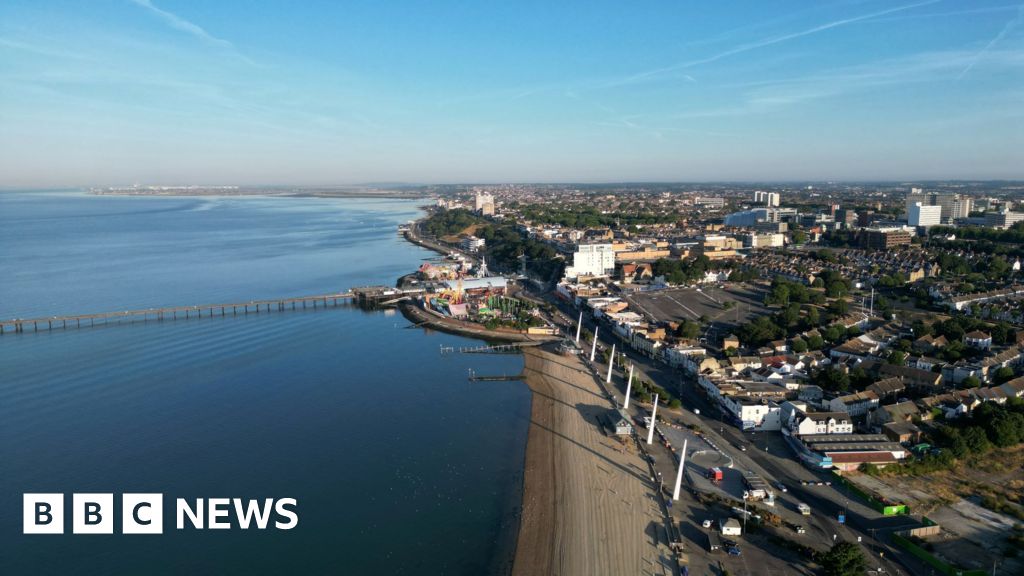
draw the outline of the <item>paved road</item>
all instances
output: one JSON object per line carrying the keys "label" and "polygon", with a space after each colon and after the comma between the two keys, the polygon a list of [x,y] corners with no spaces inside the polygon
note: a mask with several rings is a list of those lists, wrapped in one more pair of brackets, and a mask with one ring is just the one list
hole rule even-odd
{"label": "paved road", "polygon": [[[738,467],[755,471],[771,483],[782,480],[790,491],[780,499],[775,511],[785,518],[806,525],[808,544],[826,547],[839,540],[857,541],[859,536],[872,565],[877,563],[889,573],[929,574],[925,567],[907,554],[871,536],[883,536],[890,522],[854,496],[844,493],[837,483],[832,486],[801,486],[799,480],[832,481],[831,474],[825,471],[813,471],[800,464],[787,446],[774,434],[762,434],[760,450],[734,451],[730,453]],[[718,414],[717,407],[710,405],[691,379],[683,378],[679,372],[623,346],[604,329],[599,335],[603,346],[610,348],[613,341],[643,373],[647,378],[676,394],[683,402],[685,409],[674,414],[682,424],[698,424],[719,446],[748,445],[752,440],[736,427],[724,424],[711,415]],[[552,299],[561,308],[554,319],[566,325],[566,333],[574,333],[578,313],[568,309],[563,302]],[[810,519],[798,515],[795,503],[799,501],[807,503],[814,511]],[[838,514],[845,511],[847,524],[841,526],[837,520]],[[595,323],[585,315],[584,325],[592,331]],[[693,409],[701,409],[701,415],[694,414]],[[901,565],[891,562],[895,557]],[[769,451],[763,453],[765,444]],[[674,470],[671,477],[674,482]]]}

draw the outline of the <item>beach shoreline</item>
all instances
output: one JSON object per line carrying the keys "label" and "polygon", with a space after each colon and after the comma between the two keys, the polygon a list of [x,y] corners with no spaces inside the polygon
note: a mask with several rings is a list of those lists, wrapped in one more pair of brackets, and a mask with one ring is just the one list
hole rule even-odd
{"label": "beach shoreline", "polygon": [[512,570],[513,576],[528,576],[544,574],[581,575],[634,573],[644,567],[654,574],[674,574],[675,559],[666,544],[647,535],[662,523],[662,513],[648,467],[632,437],[617,437],[604,431],[603,418],[612,408],[612,402],[590,368],[579,356],[557,354],[540,346],[524,350],[524,381],[532,392],[531,420],[527,435],[521,519]]}
{"label": "beach shoreline", "polygon": [[[637,572],[641,567],[638,562],[655,573],[672,574],[675,562],[670,549],[646,536],[650,529],[662,523],[662,514],[647,463],[640,454],[633,438],[608,436],[601,421],[614,404],[589,366],[579,356],[556,354],[554,344],[523,347],[523,381],[531,392],[530,416],[521,479],[521,493],[518,522],[511,521],[497,546],[496,573],[516,576],[620,574]],[[402,303],[403,314],[416,325],[432,327],[479,339],[554,340],[558,338],[496,332],[443,322],[410,303]],[[408,232],[403,236],[411,243],[439,252],[439,247],[422,241]]]}

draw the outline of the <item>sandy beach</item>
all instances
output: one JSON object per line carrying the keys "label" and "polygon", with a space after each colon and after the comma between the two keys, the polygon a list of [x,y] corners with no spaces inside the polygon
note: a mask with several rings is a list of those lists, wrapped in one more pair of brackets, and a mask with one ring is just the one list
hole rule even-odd
{"label": "sandy beach", "polygon": [[578,358],[564,356],[534,348],[524,352],[526,381],[533,393],[532,411],[526,451],[522,516],[512,574],[519,576],[557,575],[673,574],[671,554],[663,541],[661,515],[645,464],[633,447],[601,432],[598,417],[612,406],[593,377]]}

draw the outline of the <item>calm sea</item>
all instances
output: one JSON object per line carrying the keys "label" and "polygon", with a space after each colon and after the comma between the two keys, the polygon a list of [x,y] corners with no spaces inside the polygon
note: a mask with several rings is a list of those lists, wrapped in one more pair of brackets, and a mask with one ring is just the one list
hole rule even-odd
{"label": "calm sea", "polygon": [[[508,562],[508,537],[516,527],[530,396],[519,382],[469,383],[466,373],[515,374],[522,370],[519,356],[440,354],[440,346],[474,346],[474,340],[414,329],[399,314],[344,308],[2,335],[0,348],[0,574],[491,574]],[[395,226],[419,215],[415,202],[382,199],[97,197],[71,192],[37,193],[0,193],[0,318],[24,318],[71,313],[236,301],[330,292],[368,284],[388,284],[434,255],[400,239]],[[159,492],[165,495],[164,535],[71,535],[69,517],[65,535],[21,535],[23,492],[63,492],[70,508],[71,493]],[[299,522],[294,530],[174,530],[173,498],[297,498]]]}

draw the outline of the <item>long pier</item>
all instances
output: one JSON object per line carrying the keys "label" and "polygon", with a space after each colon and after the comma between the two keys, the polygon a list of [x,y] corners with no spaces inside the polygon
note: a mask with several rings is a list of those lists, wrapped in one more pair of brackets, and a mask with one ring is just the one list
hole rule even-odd
{"label": "long pier", "polygon": [[405,291],[387,287],[365,287],[337,293],[264,300],[252,300],[247,302],[154,308],[85,314],[43,317],[0,321],[0,335],[10,332],[21,333],[29,328],[33,331],[88,327],[115,323],[159,321],[221,316],[233,316],[303,309],[317,309],[337,306],[351,300],[363,306],[373,306],[410,296],[415,291]]}

